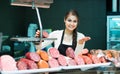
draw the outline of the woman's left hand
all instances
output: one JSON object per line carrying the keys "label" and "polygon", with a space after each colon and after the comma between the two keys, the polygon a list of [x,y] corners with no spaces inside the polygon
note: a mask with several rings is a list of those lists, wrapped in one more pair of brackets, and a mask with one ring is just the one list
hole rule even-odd
{"label": "woman's left hand", "polygon": [[86,37],[83,38],[79,40],[79,44],[82,44],[87,41],[91,39],[91,38],[86,36]]}

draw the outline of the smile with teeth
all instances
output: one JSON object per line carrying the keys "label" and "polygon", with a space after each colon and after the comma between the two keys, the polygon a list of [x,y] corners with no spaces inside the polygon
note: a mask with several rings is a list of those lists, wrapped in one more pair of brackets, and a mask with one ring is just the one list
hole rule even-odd
{"label": "smile with teeth", "polygon": [[74,28],[75,27],[71,25],[67,26],[70,28]]}

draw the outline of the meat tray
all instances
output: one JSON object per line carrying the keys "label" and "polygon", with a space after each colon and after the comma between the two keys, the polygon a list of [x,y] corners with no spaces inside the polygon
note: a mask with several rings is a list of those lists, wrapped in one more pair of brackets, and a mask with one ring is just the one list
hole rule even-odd
{"label": "meat tray", "polygon": [[12,71],[1,71],[1,74],[32,74],[39,73],[52,72],[56,72],[61,70],[61,67],[57,67],[59,68],[49,68],[41,69],[37,69],[25,70]]}
{"label": "meat tray", "polygon": [[65,70],[72,69],[81,69],[83,71],[93,68],[100,67],[106,67],[110,65],[112,63],[110,62],[106,63],[94,64],[83,65],[71,66],[65,66],[61,68]]}
{"label": "meat tray", "polygon": [[28,74],[39,73],[52,72],[58,72],[64,70],[77,69],[79,69],[83,71],[94,68],[99,67],[106,67],[110,65],[112,63],[109,62],[107,63],[93,64],[84,65],[70,66],[63,66],[55,68],[51,68],[39,69],[25,70],[11,71],[1,71],[1,74]]}

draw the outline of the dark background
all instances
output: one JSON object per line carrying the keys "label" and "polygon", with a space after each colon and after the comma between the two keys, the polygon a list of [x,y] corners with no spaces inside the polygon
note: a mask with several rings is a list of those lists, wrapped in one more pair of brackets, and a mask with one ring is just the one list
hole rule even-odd
{"label": "dark background", "polygon": [[[69,10],[72,9],[76,9],[78,12],[80,16],[80,20],[78,28],[78,31],[83,33],[87,36],[90,36],[91,38],[91,40],[87,42],[85,48],[92,49],[106,49],[106,28],[107,30],[106,23],[106,19],[107,13],[112,11],[112,7],[111,5],[112,0],[54,0],[54,2],[49,9],[47,9],[39,8],[40,13],[42,21],[43,29],[50,29],[54,30],[59,29],[64,29],[64,21],[63,23],[65,13]],[[4,33],[3,34],[3,35],[7,35],[10,37],[17,36],[15,35],[22,36],[27,36],[27,30],[28,26],[30,23],[34,23],[38,24],[37,14],[36,14],[35,10],[34,10],[30,7],[25,7],[11,6],[10,4],[10,0],[0,0],[0,32]],[[13,47],[13,42],[8,39],[8,40],[2,43],[7,44]]]}

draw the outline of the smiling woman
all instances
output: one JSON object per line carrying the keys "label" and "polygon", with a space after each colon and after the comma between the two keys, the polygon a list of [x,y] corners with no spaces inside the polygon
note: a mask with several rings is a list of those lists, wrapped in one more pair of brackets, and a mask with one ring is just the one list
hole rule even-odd
{"label": "smiling woman", "polygon": [[[73,51],[74,49],[76,56],[84,47],[84,45],[87,40],[90,40],[90,37],[87,37],[83,34],[79,32],[77,32],[77,28],[79,19],[79,16],[76,10],[70,10],[70,11],[66,13],[64,18],[65,28],[64,30],[57,30],[50,33],[48,38],[57,38],[57,40],[53,41],[54,40],[46,41],[42,42],[42,49],[49,45],[49,44],[54,43],[54,47],[58,49],[60,53],[61,54],[66,56],[66,49],[69,47],[73,48]],[[39,29],[36,33],[36,37],[38,37],[40,33]],[[37,46],[36,44],[36,48],[39,49],[40,49],[38,44]]]}

